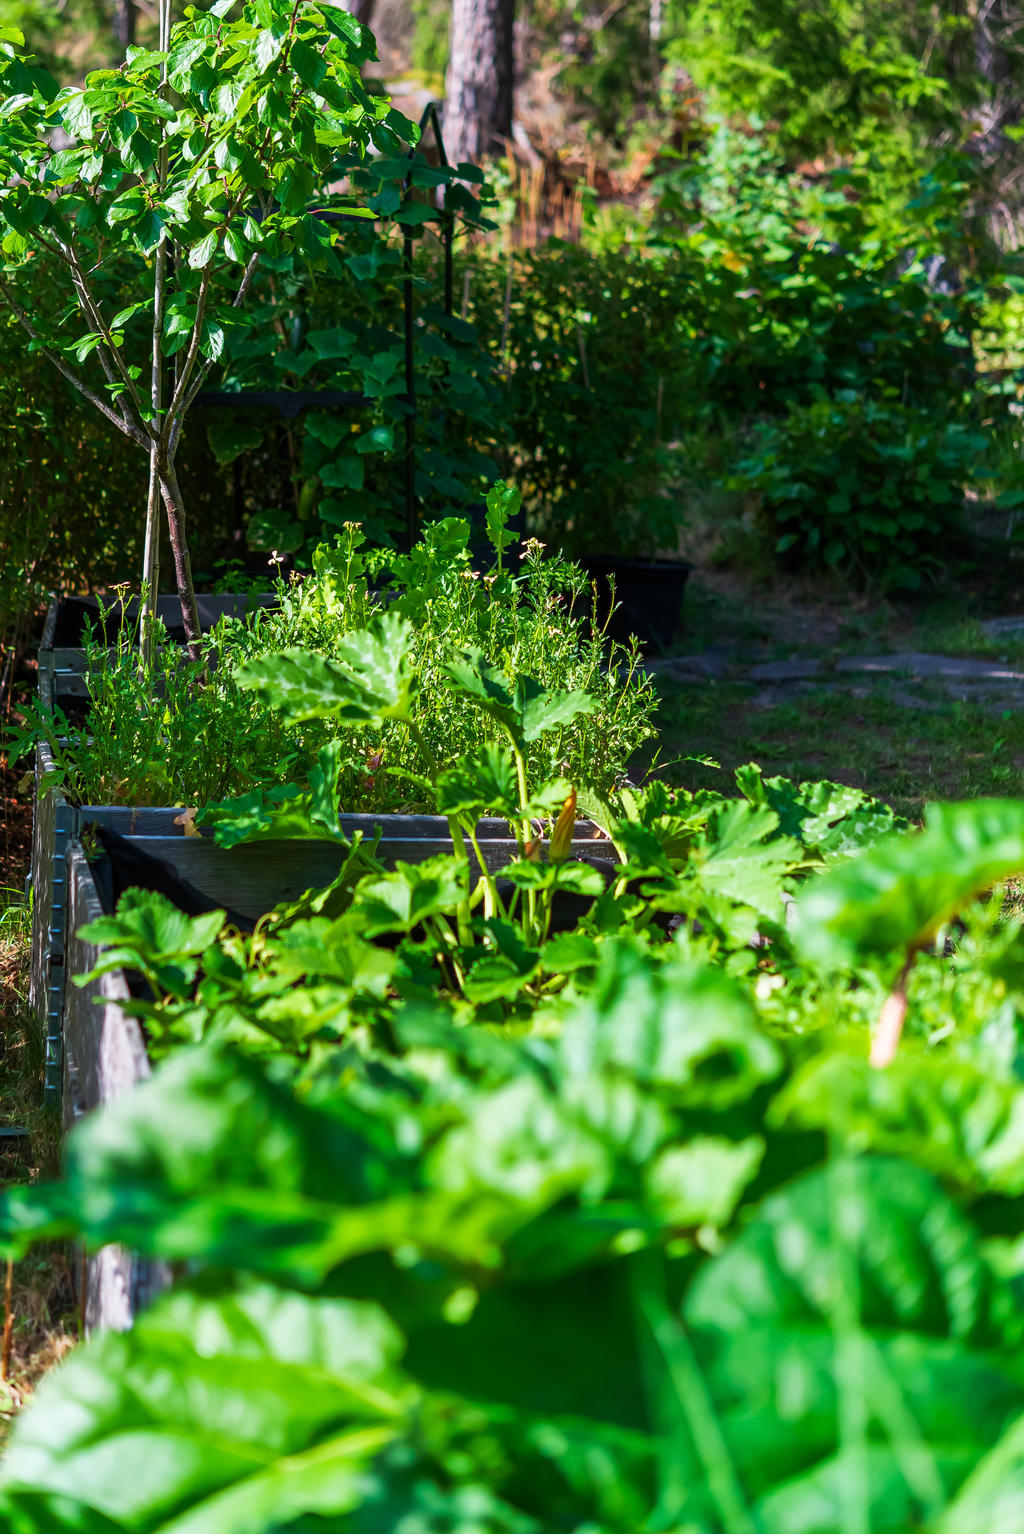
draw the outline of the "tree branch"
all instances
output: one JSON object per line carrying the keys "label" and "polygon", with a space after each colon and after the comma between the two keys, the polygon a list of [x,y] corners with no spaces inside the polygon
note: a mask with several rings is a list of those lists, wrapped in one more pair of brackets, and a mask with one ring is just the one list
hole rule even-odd
{"label": "tree branch", "polygon": [[143,446],[148,444],[148,437],[143,430],[126,416],[119,415],[106,401],[69,367],[62,357],[43,342],[24,309],[17,303],[6,280],[0,277],[0,291],[11,311],[38,346],[42,355],[47,358],[81,395],[91,403],[115,426],[132,440]]}
{"label": "tree branch", "polygon": [[103,336],[108,356],[120,378],[140,420],[144,418],[139,395],[131,376],[112,341],[109,327],[105,324],[98,305],[89,288],[84,272],[72,246],[68,244],[64,249],[64,258],[71,267],[74,285],[87,319],[92,323],[94,330]]}
{"label": "tree branch", "polygon": [[[173,462],[179,440],[184,419],[204,384],[214,364],[209,359],[200,365],[177,413],[170,421],[170,432],[168,440],[168,457]],[[238,289],[232,303],[233,309],[238,309],[244,301],[258,264],[259,252],[254,252],[247,264]]]}
{"label": "tree branch", "polygon": [[211,268],[208,264],[203,270],[197,300],[196,314],[187,353],[176,382],[174,393],[168,407],[165,423],[161,433],[165,443],[169,444],[173,425],[186,400],[189,382],[198,360],[206,308],[211,282]]}

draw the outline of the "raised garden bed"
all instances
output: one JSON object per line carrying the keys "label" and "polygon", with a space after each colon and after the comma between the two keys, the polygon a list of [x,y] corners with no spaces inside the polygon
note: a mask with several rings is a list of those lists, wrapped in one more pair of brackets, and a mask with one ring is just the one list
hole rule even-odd
{"label": "raised garden bed", "polygon": [[[102,633],[105,624],[108,639],[128,626],[137,631],[140,604],[136,598],[126,603],[116,601],[105,605],[106,615],[101,625],[101,609],[97,597],[70,597],[52,600],[48,609],[38,653],[39,691],[44,703],[63,705],[72,700],[83,700],[89,696],[85,678],[87,659],[85,632],[90,623],[96,635]],[[209,632],[222,617],[241,617],[254,607],[272,608],[278,603],[273,593],[252,595],[228,593],[196,597],[202,631]],[[171,642],[185,644],[180,604],[176,595],[157,598],[156,611]]]}
{"label": "raised garden bed", "polygon": [[[54,831],[63,851],[58,855],[49,844],[39,871],[40,896],[50,893],[49,950],[44,941],[41,917],[33,941],[33,979],[36,995],[46,999],[47,1086],[52,1100],[60,1092],[64,1131],[83,1115],[107,1103],[150,1075],[143,1030],[130,1013],[131,988],[125,970],[116,970],[79,985],[71,982],[94,969],[100,950],[80,937],[81,928],[108,912],[80,835],[91,823],[119,831],[134,848],[162,860],[215,907],[222,905],[254,922],[280,902],[296,899],[305,889],[330,882],[341,865],[344,850],[325,842],[267,842],[222,849],[210,837],[185,835],[179,810],[70,806],[54,790],[39,800],[37,849],[42,850],[42,831]],[[82,1301],[86,1327],[126,1328],[136,1312],[171,1278],[168,1268],[113,1245],[82,1259]],[[360,831],[368,838],[382,831],[377,853],[389,867],[453,851],[444,818],[428,816],[344,816],[341,825],[347,836]],[[477,825],[478,845],[489,868],[497,872],[519,852],[505,822],[486,819]],[[608,844],[590,822],[580,822],[571,853],[581,859],[608,857]],[[36,955],[43,957],[44,975],[36,975]]]}
{"label": "raised garden bed", "polygon": [[[255,921],[280,902],[295,899],[307,889],[327,884],[337,874],[344,852],[327,841],[268,841],[243,844],[227,850],[216,845],[209,830],[188,836],[180,807],[73,806],[56,787],[40,794],[37,786],[54,764],[46,746],[37,747],[32,867],[33,915],[30,1001],[45,1043],[45,1089],[51,1101],[62,1091],[62,1018],[76,968],[69,936],[77,930],[70,904],[69,850],[86,825],[98,824],[132,839],[142,849],[170,862],[182,877],[197,885],[214,904],[229,907]],[[380,833],[378,855],[389,869],[399,862],[416,863],[454,849],[447,821],[438,815],[341,815],[340,828],[348,839],[360,832],[369,843]],[[490,871],[501,870],[519,853],[506,821],[484,818],[477,825],[478,845]],[[608,859],[609,845],[592,821],[578,821],[570,855],[589,861]],[[466,852],[475,867],[475,854],[467,840]]]}

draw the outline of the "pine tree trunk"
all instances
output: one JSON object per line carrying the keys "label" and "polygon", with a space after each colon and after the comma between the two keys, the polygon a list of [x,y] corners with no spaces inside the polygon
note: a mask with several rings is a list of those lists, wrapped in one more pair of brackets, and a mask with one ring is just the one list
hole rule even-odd
{"label": "pine tree trunk", "polygon": [[453,0],[451,23],[451,47],[446,81],[443,129],[446,149],[451,162],[478,162],[484,155],[503,152],[512,132],[514,76],[514,26],[515,0]]}
{"label": "pine tree trunk", "polygon": [[134,0],[114,0],[113,19],[113,32],[118,52],[118,63],[123,59],[127,48],[134,45],[136,36],[136,10]]}
{"label": "pine tree trunk", "polygon": [[983,97],[975,112],[976,130],[971,146],[983,165],[991,165],[1012,147],[1004,129],[1019,123],[1021,115],[1020,91],[1014,86],[1011,57],[1017,46],[1017,18],[1004,0],[978,0],[972,8],[975,70],[984,83]]}
{"label": "pine tree trunk", "polygon": [[364,25],[369,26],[372,20],[375,0],[327,0],[327,2],[345,10]]}

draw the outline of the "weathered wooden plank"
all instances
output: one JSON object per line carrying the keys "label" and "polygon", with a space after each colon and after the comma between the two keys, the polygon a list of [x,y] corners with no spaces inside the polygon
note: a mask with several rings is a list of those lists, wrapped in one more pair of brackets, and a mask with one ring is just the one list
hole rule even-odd
{"label": "weathered wooden plank", "polygon": [[65,945],[68,899],[66,851],[74,826],[74,810],[56,789],[41,795],[38,790],[41,775],[52,762],[48,752],[41,749],[36,754],[36,792],[33,809],[33,832],[30,883],[32,894],[31,962],[29,992],[30,1006],[37,1022],[44,1050],[44,1084],[48,1096],[59,1094],[62,1076],[61,1051]]}
{"label": "weathered wooden plank", "polygon": [[[123,1010],[130,997],[124,973],[118,971],[95,979],[83,987],[70,986],[64,1016],[64,1127],[68,1131],[83,1114],[99,1109],[149,1076],[150,1070],[143,1034],[138,1022]],[[170,1281],[170,1269],[114,1244],[87,1258],[84,1263],[84,1309],[86,1328],[126,1329],[143,1303]],[[68,966],[71,973],[85,975],[94,967],[100,950],[80,937],[81,928],[104,913],[81,843],[72,840],[68,849],[69,923]]]}
{"label": "weathered wooden plank", "polygon": [[[69,985],[65,1009],[64,1036],[73,1058],[77,1079],[74,1112],[87,1112],[132,1086],[150,1074],[143,1034],[137,1021],[125,1015],[122,1005],[130,1000],[130,993],[122,972],[118,971],[89,982],[88,986]],[[94,968],[101,950],[81,937],[81,928],[105,914],[81,843],[73,839],[69,845],[68,858],[70,896],[68,958],[68,974],[80,977]]]}

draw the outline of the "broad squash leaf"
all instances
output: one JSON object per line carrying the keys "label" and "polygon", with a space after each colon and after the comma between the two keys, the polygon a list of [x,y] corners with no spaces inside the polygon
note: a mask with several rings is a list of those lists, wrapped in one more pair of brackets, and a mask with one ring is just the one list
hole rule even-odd
{"label": "broad squash leaf", "polygon": [[[1024,1360],[1014,1302],[999,1287],[978,1235],[928,1173],[905,1162],[871,1157],[831,1162],[769,1198],[744,1230],[696,1277],[682,1311],[721,1442],[751,1526],[767,1534],[831,1534],[850,1525],[843,1508],[857,1507],[857,1527],[875,1534],[899,1534],[934,1517],[1011,1420],[1024,1409]],[[710,1506],[706,1490],[678,1509],[681,1524]],[[683,1346],[681,1332],[662,1320],[667,1347]]]}
{"label": "broad squash leaf", "polygon": [[996,1191],[1016,1197],[1024,1192],[1024,1087],[1017,1081],[1003,1080],[965,1060],[904,1049],[883,1072],[871,1067],[866,1058],[841,1051],[829,1052],[811,1061],[790,1081],[772,1106],[772,1120],[804,1128],[816,1128],[845,1140],[850,1146],[901,1155],[947,1180],[975,1192]]}
{"label": "broad squash leaf", "polygon": [[294,648],[277,655],[247,661],[237,672],[238,682],[278,709],[292,724],[314,719],[337,718],[354,727],[379,725],[388,718],[408,719],[416,686],[411,659],[412,626],[397,614],[385,613],[368,628],[344,635],[338,642],[335,660],[328,659],[311,651]]}
{"label": "broad squash leaf", "polygon": [[874,847],[807,884],[798,898],[795,934],[800,947],[812,959],[828,966],[846,967],[926,946],[956,913],[992,885],[1024,868],[1024,802],[1017,800],[982,800],[959,804],[929,805],[922,833],[888,836]]}
{"label": "broad squash leaf", "polygon": [[397,1438],[412,1396],[393,1368],[402,1340],[382,1312],[371,1304],[287,1295],[254,1284],[223,1296],[181,1290],[160,1301],[129,1333],[107,1333],[73,1355],[41,1388],[36,1406],[17,1425],[1,1471],[3,1486],[80,1499],[124,1528],[144,1534],[245,1534],[284,1526],[306,1511],[336,1517],[359,1505],[364,1470]]}

